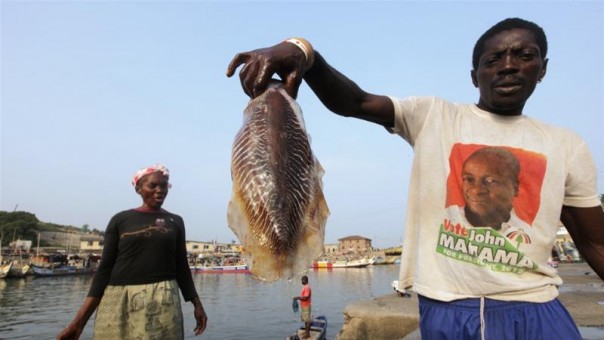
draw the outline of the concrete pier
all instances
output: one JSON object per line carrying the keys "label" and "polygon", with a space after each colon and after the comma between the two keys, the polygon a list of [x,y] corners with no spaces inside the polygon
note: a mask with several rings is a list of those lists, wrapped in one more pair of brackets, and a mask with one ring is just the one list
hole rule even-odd
{"label": "concrete pier", "polygon": [[[398,339],[413,340],[420,339],[418,328],[419,320],[417,295],[413,292],[410,297],[399,297],[393,290],[392,294],[368,300],[356,302],[345,307],[344,314],[344,325],[336,337],[337,340],[391,340]],[[604,339],[604,281],[598,277],[588,265],[583,263],[561,264],[558,269],[564,283],[560,288],[560,299],[573,317],[580,329],[585,339]]]}

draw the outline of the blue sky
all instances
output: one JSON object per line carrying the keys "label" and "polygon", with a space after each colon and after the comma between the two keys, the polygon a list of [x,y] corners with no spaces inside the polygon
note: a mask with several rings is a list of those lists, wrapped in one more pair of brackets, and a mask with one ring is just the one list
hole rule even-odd
{"label": "blue sky", "polygon": [[[303,1],[297,2],[221,1],[1,1],[1,123],[0,209],[31,211],[42,221],[104,230],[112,214],[141,204],[129,181],[138,168],[161,161],[171,170],[173,187],[164,207],[184,217],[189,240],[229,242],[236,238],[226,224],[226,208],[231,195],[230,150],[247,102],[237,77],[225,77],[226,66],[237,52],[270,46],[292,36],[304,36],[334,66],[370,92],[401,97],[409,95],[436,95],[457,102],[476,103],[479,94],[470,81],[471,51],[480,34],[498,21],[508,17],[520,17],[537,22],[547,33],[550,47],[548,73],[525,108],[526,114],[558,126],[565,126],[581,135],[592,149],[598,169],[598,193],[604,193],[604,2],[453,2]],[[324,188],[331,214],[327,222],[325,242],[332,243],[351,234],[371,238],[377,247],[394,246],[402,241],[412,149],[400,138],[375,125],[329,113],[303,83],[298,96],[315,153],[325,169]]]}

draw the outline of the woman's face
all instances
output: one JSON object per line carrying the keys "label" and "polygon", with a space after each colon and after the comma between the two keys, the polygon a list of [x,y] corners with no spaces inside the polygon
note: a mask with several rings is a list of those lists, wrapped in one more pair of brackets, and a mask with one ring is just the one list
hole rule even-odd
{"label": "woman's face", "polygon": [[143,208],[153,210],[159,210],[163,204],[169,190],[169,182],[168,177],[164,176],[161,172],[158,171],[141,178],[137,184],[136,191],[141,197],[143,201]]}

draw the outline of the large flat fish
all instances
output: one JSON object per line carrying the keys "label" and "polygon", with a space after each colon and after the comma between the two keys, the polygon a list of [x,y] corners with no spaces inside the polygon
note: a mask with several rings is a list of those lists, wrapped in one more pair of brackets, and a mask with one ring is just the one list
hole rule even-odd
{"label": "large flat fish", "polygon": [[323,251],[325,225],[329,211],[322,190],[322,176],[324,172],[320,164],[313,154],[300,107],[294,99],[289,96],[280,83],[272,83],[263,94],[249,102],[244,112],[243,124],[235,138],[232,151],[231,168],[233,195],[228,207],[227,217],[229,226],[241,242],[251,273],[260,280],[273,281],[282,278],[291,278],[306,271],[312,263]]}

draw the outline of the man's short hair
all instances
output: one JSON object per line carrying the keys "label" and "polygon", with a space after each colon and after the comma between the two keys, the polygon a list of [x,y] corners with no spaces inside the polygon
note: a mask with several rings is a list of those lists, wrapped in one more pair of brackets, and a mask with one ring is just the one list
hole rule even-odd
{"label": "man's short hair", "polygon": [[548,47],[546,35],[543,29],[533,22],[518,18],[509,18],[499,22],[487,30],[477,41],[474,47],[472,59],[472,63],[474,71],[478,68],[479,60],[484,51],[484,45],[486,40],[504,31],[515,29],[525,29],[533,33],[537,44],[540,49],[542,59],[545,59]]}
{"label": "man's short hair", "polygon": [[498,161],[502,165],[500,169],[504,171],[509,178],[514,182],[514,186],[518,187],[521,166],[517,157],[511,152],[503,148],[494,146],[488,146],[478,150],[473,153],[464,161],[464,165],[470,161],[479,158],[486,159],[492,161]]}

